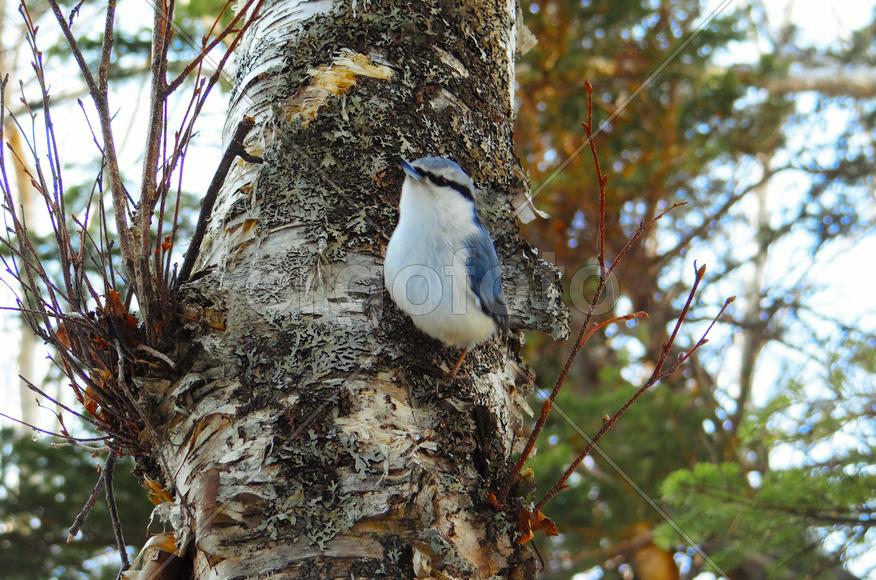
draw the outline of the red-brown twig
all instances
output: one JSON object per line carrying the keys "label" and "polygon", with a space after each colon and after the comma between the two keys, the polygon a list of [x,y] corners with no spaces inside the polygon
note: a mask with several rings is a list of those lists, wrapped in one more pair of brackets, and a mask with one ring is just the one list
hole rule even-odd
{"label": "red-brown twig", "polygon": [[520,457],[508,474],[497,496],[500,503],[504,502],[510,489],[531,453],[538,437],[546,422],[548,416],[555,400],[565,382],[569,372],[578,352],[596,332],[612,324],[623,321],[646,318],[647,314],[643,312],[637,312],[597,323],[588,324],[584,326],[575,343],[572,353],[568,356],[559,376],[549,396],[543,404],[539,417],[525,445]]}
{"label": "red-brown twig", "polygon": [[721,309],[700,339],[692,348],[680,355],[673,365],[664,370],[665,363],[677,337],[679,331],[686,318],[700,283],[705,273],[706,265],[695,269],[695,280],[670,336],[663,345],[659,357],[649,378],[614,414],[604,419],[602,425],[596,434],[592,437],[583,451],[579,453],[561,477],[536,504],[535,511],[539,510],[558,493],[564,489],[567,481],[580,463],[591,453],[593,449],[607,432],[611,430],[621,416],[649,389],[667,377],[675,373],[689,358],[693,353],[707,342],[707,335],[729,304],[733,302],[733,298],[727,299]]}
{"label": "red-brown twig", "polygon": [[584,87],[588,95],[587,120],[583,125],[594,164],[599,190],[599,220],[598,231],[597,250],[600,278],[606,277],[605,256],[605,212],[606,188],[608,180],[608,176],[602,173],[597,150],[594,140],[592,130],[592,118],[593,102],[592,95],[593,89],[590,81],[585,81]]}
{"label": "red-brown twig", "polygon": [[606,268],[605,249],[605,210],[606,188],[608,177],[602,173],[596,145],[592,133],[592,88],[589,82],[584,84],[588,95],[588,120],[583,124],[594,162],[599,189],[598,261],[600,272],[598,283],[588,307],[585,318],[575,342],[548,397],[543,404],[540,414],[527,440],[519,458],[508,470],[495,497],[497,505],[503,505],[520,472],[533,451],[536,441],[542,430],[555,400],[566,381],[572,366],[582,348],[597,331],[614,322],[644,317],[645,313],[636,313],[599,323],[593,322],[595,308],[602,298],[608,279],[633,246],[649,228],[668,213],[684,203],[674,204],[648,221],[642,221],[636,230],[621,249],[610,266]]}

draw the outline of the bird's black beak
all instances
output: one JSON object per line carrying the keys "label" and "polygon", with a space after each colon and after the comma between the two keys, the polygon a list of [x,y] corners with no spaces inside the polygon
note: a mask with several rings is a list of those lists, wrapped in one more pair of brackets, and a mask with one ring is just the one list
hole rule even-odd
{"label": "bird's black beak", "polygon": [[400,166],[408,176],[417,181],[419,181],[422,177],[415,167],[411,165],[407,160],[403,160],[400,162]]}

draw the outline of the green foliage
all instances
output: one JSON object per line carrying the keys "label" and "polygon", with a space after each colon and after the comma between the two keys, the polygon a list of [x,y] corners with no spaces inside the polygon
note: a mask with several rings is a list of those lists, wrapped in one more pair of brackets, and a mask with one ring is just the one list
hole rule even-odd
{"label": "green foliage", "polygon": [[[691,470],[680,470],[665,480],[662,491],[664,499],[671,504],[676,523],[689,535],[706,540],[706,545],[716,546],[708,553],[723,569],[741,569],[749,560],[769,561],[768,572],[771,577],[798,577],[802,573],[810,574],[842,561],[842,552],[863,540],[875,508],[873,491],[876,487],[876,476],[863,473],[846,474],[832,470],[788,469],[769,472],[762,477],[753,478],[736,463],[698,464]],[[683,542],[668,523],[663,523],[655,533],[663,547],[669,549]],[[825,550],[820,543],[829,531],[833,536],[834,554]],[[823,577],[835,577],[826,571]],[[720,542],[709,541],[720,536]],[[822,577],[817,572],[809,577]]]}

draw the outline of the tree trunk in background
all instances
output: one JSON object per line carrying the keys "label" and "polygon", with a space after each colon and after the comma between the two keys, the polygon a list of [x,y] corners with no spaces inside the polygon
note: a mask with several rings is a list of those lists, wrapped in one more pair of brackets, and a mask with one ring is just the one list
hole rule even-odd
{"label": "tree trunk in background", "polygon": [[803,68],[783,77],[765,79],[757,84],[766,88],[773,94],[782,94],[809,91],[814,91],[829,96],[846,96],[863,99],[876,97],[876,68],[863,66],[838,66],[831,66]]}
{"label": "tree trunk in background", "polygon": [[[19,325],[20,331],[16,364],[18,374],[36,384],[40,382],[34,375],[34,356],[37,345],[36,337],[28,324],[22,319]],[[35,192],[26,171],[19,163],[13,163],[14,173],[18,199],[25,222],[31,224],[37,221],[33,205]],[[11,78],[15,78],[16,57],[11,48],[7,48],[2,41],[6,34],[8,3],[0,0],[0,71]],[[32,425],[39,425],[38,408],[35,395],[23,380],[18,380],[19,416],[21,420]],[[28,158],[24,151],[21,135],[9,119],[4,134],[9,146],[16,154],[19,160]]]}
{"label": "tree trunk in background", "polygon": [[513,523],[487,505],[486,495],[503,473],[514,442],[522,442],[523,404],[530,376],[520,357],[521,332],[489,342],[471,352],[458,378],[450,384],[444,377],[457,354],[419,333],[391,302],[382,285],[382,257],[395,222],[402,175],[397,161],[432,154],[456,158],[482,188],[479,197],[482,218],[497,241],[514,326],[565,335],[567,324],[556,271],[519,237],[511,200],[527,187],[511,145],[517,3],[504,1],[430,2],[288,2],[269,3],[238,49],[238,69],[224,136],[227,140],[245,114],[257,120],[245,146],[266,159],[262,166],[238,160],[221,191],[193,280],[182,288],[183,312],[193,336],[184,374],[176,384],[142,384],[154,399],[158,446],[154,457],[177,501],[172,520],[180,544],[193,537],[195,578],[253,577],[262,574],[312,578],[437,577],[450,578],[533,577],[538,562],[530,547],[516,546]]}
{"label": "tree trunk in background", "polygon": [[[28,324],[22,319],[19,326],[20,330],[16,363],[18,375],[25,378],[35,385],[41,382],[35,375],[34,357],[37,346],[37,338]],[[34,197],[36,193],[31,185],[30,178],[22,166],[16,162],[14,172],[17,191],[17,198],[21,206],[21,211],[27,223],[32,224],[38,222],[34,206]],[[28,386],[24,380],[19,379],[17,383],[20,406],[20,417],[22,421],[32,425],[40,425],[39,408],[36,395]],[[5,132],[9,146],[16,152],[20,159],[26,159],[20,132],[16,130],[9,130]]]}
{"label": "tree trunk in background", "polygon": [[[739,391],[736,401],[736,407],[731,418],[731,434],[735,437],[747,411],[754,381],[756,365],[761,351],[766,343],[766,333],[768,320],[762,318],[763,309],[761,302],[764,296],[764,281],[770,245],[773,241],[769,221],[769,180],[765,180],[754,192],[757,202],[756,212],[751,219],[751,224],[757,246],[757,252],[753,260],[751,278],[747,281],[744,293],[744,308],[742,319],[744,331],[741,337],[741,349],[739,379]],[[760,161],[765,176],[770,170],[772,155],[765,155]]]}

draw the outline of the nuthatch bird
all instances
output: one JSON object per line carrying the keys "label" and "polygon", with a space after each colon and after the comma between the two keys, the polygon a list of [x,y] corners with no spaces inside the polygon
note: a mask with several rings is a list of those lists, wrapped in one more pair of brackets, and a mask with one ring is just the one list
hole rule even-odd
{"label": "nuthatch bird", "polygon": [[385,284],[392,298],[402,311],[408,314],[417,328],[448,346],[464,349],[449,376],[454,377],[470,348],[490,338],[499,329],[507,329],[509,318],[502,285],[501,270],[493,242],[479,218],[474,195],[474,183],[458,164],[446,158],[426,157],[411,162],[401,161],[405,175],[399,206],[399,221],[389,241],[384,262]]}

